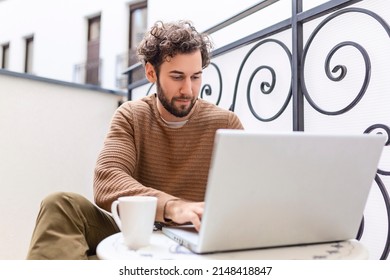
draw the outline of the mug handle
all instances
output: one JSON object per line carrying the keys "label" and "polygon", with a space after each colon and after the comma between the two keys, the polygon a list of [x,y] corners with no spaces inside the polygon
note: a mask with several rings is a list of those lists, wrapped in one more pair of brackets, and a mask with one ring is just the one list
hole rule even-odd
{"label": "mug handle", "polygon": [[119,217],[118,210],[119,201],[117,200],[112,203],[111,208],[112,215],[114,219],[114,220],[121,231],[121,222]]}

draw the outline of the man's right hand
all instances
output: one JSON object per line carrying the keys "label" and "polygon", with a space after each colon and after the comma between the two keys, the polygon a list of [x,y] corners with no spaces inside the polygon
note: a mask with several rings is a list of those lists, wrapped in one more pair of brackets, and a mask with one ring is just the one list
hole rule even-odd
{"label": "man's right hand", "polygon": [[189,202],[181,200],[172,200],[167,202],[165,209],[164,218],[171,220],[177,224],[192,223],[197,231],[201,230],[200,229],[201,223],[204,207],[204,202]]}

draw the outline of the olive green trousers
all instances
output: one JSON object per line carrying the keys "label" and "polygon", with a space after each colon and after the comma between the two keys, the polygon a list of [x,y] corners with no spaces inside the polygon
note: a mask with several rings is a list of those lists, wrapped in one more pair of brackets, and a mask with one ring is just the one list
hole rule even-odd
{"label": "olive green trousers", "polygon": [[42,201],[36,224],[27,256],[27,259],[41,260],[45,259],[68,260],[76,260],[93,258],[96,253],[96,248],[100,241],[109,236],[120,231],[110,214],[99,208],[86,198],[78,194],[61,192],[50,195]]}

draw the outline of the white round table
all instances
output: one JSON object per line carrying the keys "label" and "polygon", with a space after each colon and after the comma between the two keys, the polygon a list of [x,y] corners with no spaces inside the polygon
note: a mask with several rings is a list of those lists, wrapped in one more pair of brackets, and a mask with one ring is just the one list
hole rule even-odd
{"label": "white round table", "polygon": [[320,260],[329,259],[368,259],[368,251],[358,240],[352,240],[320,244],[283,247],[263,249],[207,254],[202,255],[193,253],[164,235],[161,231],[155,231],[152,235],[150,245],[135,251],[127,248],[123,241],[123,237],[121,232],[108,237],[101,242],[97,248],[97,258],[102,259],[120,260],[127,259],[148,260],[179,259],[223,259],[227,260],[242,259],[287,260],[291,259],[302,260],[316,259]]}

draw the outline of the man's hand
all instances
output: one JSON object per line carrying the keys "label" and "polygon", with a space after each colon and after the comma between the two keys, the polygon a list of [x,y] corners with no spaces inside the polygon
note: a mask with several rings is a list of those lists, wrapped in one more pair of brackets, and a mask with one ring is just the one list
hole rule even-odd
{"label": "man's hand", "polygon": [[203,214],[204,206],[204,202],[188,202],[181,200],[172,200],[167,202],[165,209],[164,218],[171,220],[176,223],[181,224],[188,223],[186,222],[191,222],[194,226],[197,231],[201,230],[200,229],[201,223],[201,219]]}

